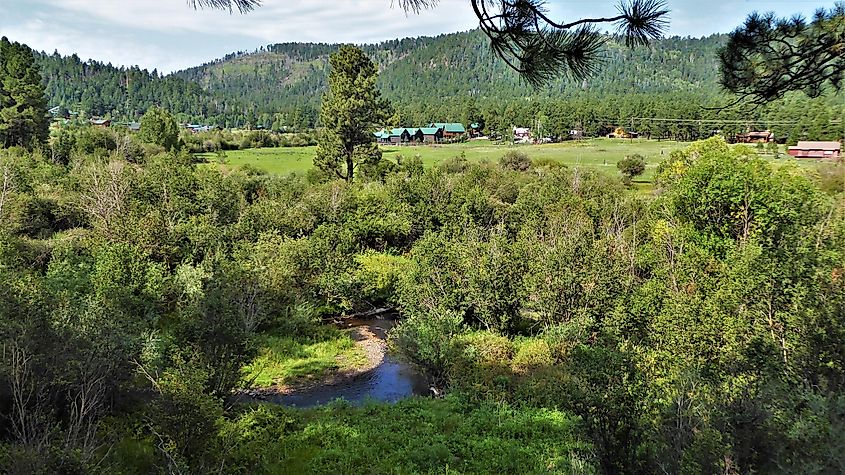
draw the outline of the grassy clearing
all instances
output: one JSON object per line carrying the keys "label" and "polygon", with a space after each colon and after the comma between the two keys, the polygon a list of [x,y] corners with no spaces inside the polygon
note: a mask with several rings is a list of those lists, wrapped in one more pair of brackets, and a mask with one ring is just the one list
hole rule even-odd
{"label": "grassy clearing", "polygon": [[[394,160],[398,154],[406,158],[419,156],[427,168],[450,158],[463,155],[470,162],[497,162],[508,150],[520,150],[534,160],[551,160],[573,167],[588,167],[618,176],[616,162],[628,155],[639,154],[646,158],[646,169],[644,174],[635,180],[635,187],[641,191],[649,190],[656,168],[673,151],[685,148],[690,143],[641,139],[631,140],[605,139],[601,138],[552,144],[530,145],[498,145],[488,141],[475,141],[457,144],[408,146],[382,146],[383,156]],[[215,154],[200,154],[210,163],[206,165],[228,170],[249,166],[274,174],[305,173],[312,168],[316,146],[238,150],[226,152],[226,164],[217,163]],[[797,162],[784,154],[786,148],[782,146],[782,158],[776,160],[770,155],[760,155],[778,165]],[[814,168],[818,166],[817,161],[797,161],[800,167]]]}
{"label": "grassy clearing", "polygon": [[198,154],[208,162],[208,166],[213,166],[228,170],[249,166],[265,171],[272,174],[286,175],[294,172],[303,174],[313,167],[313,159],[317,147],[293,147],[271,148],[251,149],[226,151],[225,164],[218,163],[216,155],[212,153]]}
{"label": "grassy clearing", "polygon": [[[533,159],[549,159],[571,166],[584,166],[606,170],[610,173],[617,173],[615,163],[627,155],[638,153],[646,157],[647,165],[646,174],[642,179],[649,179],[655,167],[672,151],[686,147],[686,143],[666,141],[593,139],[576,142],[567,142],[555,144],[529,145],[497,145],[489,141],[474,141],[460,144],[407,146],[386,146],[381,148],[385,157],[394,159],[398,155],[408,158],[419,155],[425,166],[432,166],[450,158],[463,155],[471,162],[496,161],[509,150],[521,150]],[[226,152],[226,164],[218,164],[214,154],[201,154],[210,164],[225,169],[232,169],[248,165],[274,174],[305,173],[312,167],[316,147],[290,147],[285,148],[251,149]]]}
{"label": "grassy clearing", "polygon": [[327,326],[315,336],[308,338],[281,337],[273,335],[261,335],[259,354],[252,363],[245,367],[246,380],[254,380],[253,387],[265,388],[270,386],[291,384],[306,379],[317,378],[329,372],[350,370],[367,365],[367,359],[363,350],[355,344],[348,333]]}
{"label": "grassy clearing", "polygon": [[317,409],[298,410],[266,405],[246,409],[233,423],[233,433],[238,435],[233,442],[232,454],[251,473],[359,473],[382,474],[407,473],[486,473],[509,474],[542,473],[596,473],[588,462],[590,450],[588,445],[577,439],[575,418],[556,410],[520,408],[489,404],[465,404],[455,399],[436,400],[423,398],[412,398],[393,405],[373,404],[358,408],[340,402]]}

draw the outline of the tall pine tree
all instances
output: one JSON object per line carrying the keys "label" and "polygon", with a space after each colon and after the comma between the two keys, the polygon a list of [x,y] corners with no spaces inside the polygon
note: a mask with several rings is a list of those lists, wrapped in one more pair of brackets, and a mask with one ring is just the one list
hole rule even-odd
{"label": "tall pine tree", "polygon": [[375,65],[360,48],[345,44],[330,58],[331,71],[329,77],[329,89],[323,96],[320,118],[324,127],[319,140],[315,165],[325,172],[333,174],[349,182],[353,181],[355,167],[363,163],[379,161],[381,154],[375,142],[373,131],[378,124],[384,121],[389,104],[381,97],[376,85],[378,73]]}
{"label": "tall pine tree", "polygon": [[32,50],[27,46],[16,42],[12,43],[4,36],[0,41],[0,142],[4,147],[17,146],[31,147],[47,140],[49,129],[49,122],[44,88],[41,82],[41,77],[39,69],[35,62]]}

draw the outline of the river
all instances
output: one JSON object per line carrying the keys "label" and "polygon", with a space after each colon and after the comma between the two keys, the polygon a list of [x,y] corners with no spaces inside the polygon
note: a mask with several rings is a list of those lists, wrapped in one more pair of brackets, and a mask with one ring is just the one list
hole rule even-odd
{"label": "river", "polygon": [[[297,407],[311,407],[326,404],[337,399],[342,399],[353,404],[360,404],[366,401],[375,401],[392,403],[414,395],[428,395],[430,386],[424,374],[412,366],[398,359],[385,350],[386,345],[381,345],[383,356],[380,363],[370,370],[359,375],[330,384],[319,385],[287,394],[268,394],[263,398],[268,402]],[[392,319],[374,319],[370,320],[348,320],[342,325],[347,328],[360,329],[384,342],[390,329],[395,325],[396,321]]]}

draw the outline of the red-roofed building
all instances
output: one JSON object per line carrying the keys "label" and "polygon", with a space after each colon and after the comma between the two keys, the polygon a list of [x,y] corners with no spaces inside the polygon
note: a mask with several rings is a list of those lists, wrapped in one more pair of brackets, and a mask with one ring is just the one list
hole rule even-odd
{"label": "red-roofed building", "polygon": [[797,158],[809,158],[831,160],[839,159],[841,155],[841,143],[833,141],[829,142],[815,141],[799,141],[797,146],[789,147],[788,154]]}

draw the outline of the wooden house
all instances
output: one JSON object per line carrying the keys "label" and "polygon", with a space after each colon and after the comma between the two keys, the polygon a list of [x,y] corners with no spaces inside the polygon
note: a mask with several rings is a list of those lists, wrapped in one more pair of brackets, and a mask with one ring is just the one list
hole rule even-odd
{"label": "wooden house", "polygon": [[736,143],[767,143],[775,141],[775,135],[770,131],[767,130],[763,131],[750,131],[744,134],[736,134]]}
{"label": "wooden house", "polygon": [[383,130],[376,132],[374,134],[377,143],[382,144],[390,143],[390,133]]}
{"label": "wooden house", "polygon": [[91,119],[91,124],[96,127],[103,128],[107,128],[111,126],[111,122],[113,122],[109,119]]}
{"label": "wooden house", "polygon": [[435,143],[439,142],[443,140],[443,129],[436,127],[427,127],[420,129],[423,135],[423,141],[426,143]]}
{"label": "wooden house", "polygon": [[828,160],[838,160],[841,156],[841,143],[834,141],[829,142],[819,141],[799,141],[797,146],[788,147],[788,154],[797,158],[808,158]]}
{"label": "wooden house", "polygon": [[421,128],[406,128],[408,135],[409,142],[422,143],[424,140],[424,134]]}
{"label": "wooden house", "polygon": [[476,137],[480,137],[482,134],[482,128],[480,124],[476,122],[471,124],[470,123],[469,133],[470,137],[474,138]]}
{"label": "wooden house", "polygon": [[443,135],[445,139],[453,138],[461,136],[466,134],[466,130],[463,124],[457,123],[433,123],[429,124],[430,129],[436,127],[443,129]]}
{"label": "wooden house", "polygon": [[394,144],[408,143],[411,139],[407,128],[392,128],[389,134],[389,143]]}

